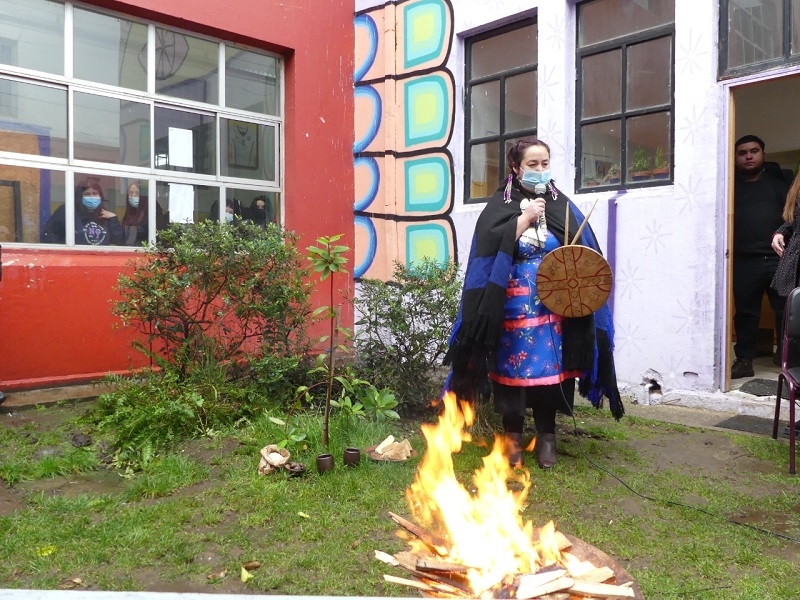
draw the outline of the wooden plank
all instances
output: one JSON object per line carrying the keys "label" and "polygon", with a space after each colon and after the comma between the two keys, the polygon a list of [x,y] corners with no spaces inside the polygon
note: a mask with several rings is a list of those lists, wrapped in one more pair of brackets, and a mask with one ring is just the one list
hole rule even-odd
{"label": "wooden plank", "polygon": [[441,556],[448,556],[448,550],[445,541],[412,522],[405,519],[394,513],[389,510],[388,515],[399,525],[417,537],[437,554]]}
{"label": "wooden plank", "polygon": [[604,598],[635,598],[635,593],[633,589],[629,587],[600,583],[591,583],[579,581],[575,581],[573,586],[569,588],[570,594],[584,596],[594,596]]}
{"label": "wooden plank", "polygon": [[568,577],[563,576],[555,580],[535,588],[524,589],[521,594],[519,588],[517,591],[517,600],[528,600],[532,598],[536,598],[564,590],[569,590],[571,591],[575,581]]}
{"label": "wooden plank", "polygon": [[519,577],[516,596],[519,599],[535,597],[535,595],[531,595],[531,590],[537,590],[541,587],[566,575],[566,570],[562,569],[547,572],[534,574],[526,574]]}
{"label": "wooden plank", "polygon": [[592,583],[602,583],[614,577],[614,571],[605,565],[604,567],[595,568],[585,572],[576,577],[577,580]]}

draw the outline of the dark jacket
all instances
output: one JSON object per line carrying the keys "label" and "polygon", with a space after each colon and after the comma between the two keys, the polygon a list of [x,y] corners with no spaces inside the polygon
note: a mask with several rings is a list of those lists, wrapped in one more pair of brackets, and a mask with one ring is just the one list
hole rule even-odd
{"label": "dark jacket", "polygon": [[[107,219],[96,216],[99,211],[91,212],[87,211],[81,204],[75,207],[75,245],[122,245],[124,238],[124,232],[117,216]],[[66,240],[65,206],[61,205],[46,222],[42,236],[43,243],[65,244]]]}

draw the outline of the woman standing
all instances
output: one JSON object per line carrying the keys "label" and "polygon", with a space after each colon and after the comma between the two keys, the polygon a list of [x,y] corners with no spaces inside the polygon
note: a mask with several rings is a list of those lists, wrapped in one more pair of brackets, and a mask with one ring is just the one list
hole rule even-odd
{"label": "woman standing", "polygon": [[798,285],[800,278],[798,271],[800,264],[800,235],[796,235],[800,227],[800,211],[797,205],[797,198],[800,194],[800,171],[798,171],[786,196],[786,202],[783,206],[783,218],[784,222],[772,236],[772,248],[781,259],[778,263],[778,267],[772,280],[772,287],[784,298]]}
{"label": "woman standing", "polygon": [[[550,469],[556,462],[555,420],[557,410],[571,415],[576,378],[580,378],[580,392],[598,407],[608,397],[612,413],[618,420],[624,414],[613,362],[613,330],[610,311],[605,304],[595,314],[579,318],[564,318],[549,311],[541,302],[536,289],[536,275],[543,256],[565,243],[565,217],[569,214],[568,231],[576,232],[583,216],[567,197],[556,188],[550,174],[550,150],[547,144],[534,138],[522,138],[508,150],[509,177],[488,202],[476,224],[459,312],[450,340],[450,346],[444,362],[453,366],[446,387],[464,400],[493,395],[495,410],[501,414],[512,466],[522,466],[522,435],[526,408],[532,410],[537,433],[536,448],[537,463],[541,468]],[[593,232],[586,226],[580,243],[599,251]]]}
{"label": "woman standing", "polygon": [[[82,182],[76,187],[74,200],[75,204],[74,215],[75,245],[120,245],[123,241],[123,229],[115,213],[104,208],[105,199],[102,189],[97,181],[91,179]],[[66,240],[66,214],[64,205],[61,205],[51,216],[45,225],[43,233],[43,242],[64,244]]]}
{"label": "woman standing", "polygon": [[[125,238],[124,244],[130,246],[140,246],[149,240],[148,233],[149,197],[140,195],[140,187],[137,182],[133,182],[128,187],[126,195],[126,207],[122,222]],[[166,227],[166,217],[160,206],[156,203],[156,229],[160,230]]]}

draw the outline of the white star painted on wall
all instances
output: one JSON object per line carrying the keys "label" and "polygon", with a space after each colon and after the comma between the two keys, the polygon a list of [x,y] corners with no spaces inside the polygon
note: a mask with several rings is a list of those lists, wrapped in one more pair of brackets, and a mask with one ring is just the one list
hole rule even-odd
{"label": "white star painted on wall", "polygon": [[644,336],[639,333],[639,325],[634,325],[629,328],[626,323],[621,323],[617,321],[615,340],[616,351],[620,351],[624,350],[631,353],[641,354],[641,348],[640,343],[644,342]]}
{"label": "white star painted on wall", "polygon": [[548,19],[545,30],[546,34],[542,37],[546,38],[547,42],[543,47],[558,51],[563,49],[565,36],[564,33],[565,31],[563,13],[559,12],[552,18]]}
{"label": "white star painted on wall", "polygon": [[685,307],[681,301],[677,300],[676,302],[677,308],[676,313],[672,317],[678,326],[673,330],[677,333],[691,333],[697,320],[697,316],[693,308]]}
{"label": "white star painted on wall", "polygon": [[679,42],[676,53],[676,65],[678,65],[681,73],[692,75],[694,72],[702,69],[703,63],[700,59],[708,53],[705,47],[705,43],[702,34],[697,34],[694,30],[690,30],[687,37],[681,38],[686,40],[685,44]]}
{"label": "white star painted on wall", "polygon": [[696,102],[691,107],[690,114],[680,123],[678,134],[683,137],[683,142],[689,146],[694,146],[698,135],[701,140],[704,136],[703,130],[709,125],[706,122],[706,115],[707,107],[704,105],[698,114]]}
{"label": "white star painted on wall", "polygon": [[639,267],[632,265],[630,261],[627,261],[626,265],[617,271],[616,280],[616,286],[620,296],[631,299],[635,291],[638,295],[642,294],[642,290],[639,286],[639,282],[643,282],[645,278],[639,275]]}
{"label": "white star painted on wall", "polygon": [[550,65],[546,65],[540,68],[539,83],[540,81],[539,95],[543,97],[547,105],[553,104],[557,106],[564,103],[557,101],[555,94],[555,90],[561,90],[561,81],[560,72],[557,72],[555,66]]}
{"label": "white star painted on wall", "polygon": [[692,213],[695,206],[699,205],[699,199],[702,194],[703,186],[701,178],[695,178],[691,175],[684,181],[676,182],[676,189],[675,200],[680,206],[678,214],[682,216],[685,210],[688,213]]}
{"label": "white star painted on wall", "polygon": [[645,226],[646,236],[641,237],[640,240],[646,243],[645,251],[649,251],[651,246],[657,255],[659,248],[666,248],[663,238],[671,236],[673,234],[663,232],[663,225],[656,220],[655,220],[650,224]]}

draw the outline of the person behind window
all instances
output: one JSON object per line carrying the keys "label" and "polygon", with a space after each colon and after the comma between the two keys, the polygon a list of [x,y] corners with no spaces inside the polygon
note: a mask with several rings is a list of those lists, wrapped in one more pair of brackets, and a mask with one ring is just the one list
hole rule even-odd
{"label": "person behind window", "polygon": [[[556,463],[556,411],[572,414],[576,378],[580,378],[580,392],[599,407],[607,396],[613,416],[621,419],[624,411],[616,380],[613,356],[613,327],[610,308],[605,304],[594,313],[580,318],[564,318],[548,310],[537,295],[536,276],[543,256],[565,243],[565,219],[569,215],[568,232],[576,232],[584,217],[574,204],[555,186],[550,174],[550,151],[548,145],[535,138],[522,138],[509,149],[507,162],[512,172],[487,203],[476,224],[459,310],[444,363],[453,366],[444,387],[463,399],[487,398],[492,391],[495,410],[502,415],[510,464],[515,467],[523,465],[522,436],[526,408],[532,409],[537,434],[535,447],[538,466],[546,470]],[[582,231],[581,243],[599,251],[591,226]]]}
{"label": "person behind window", "polygon": [[[123,229],[115,213],[104,208],[105,200],[101,186],[96,180],[86,180],[76,186],[74,200],[75,204],[74,217],[75,245],[121,245],[125,239]],[[61,205],[51,216],[45,224],[43,236],[43,242],[62,244],[66,243],[66,216],[65,206]]]}
{"label": "person behind window", "polygon": [[[149,197],[140,195],[140,185],[135,181],[128,186],[126,197],[126,207],[122,222],[125,235],[125,245],[141,245],[149,240],[148,232]],[[167,219],[160,205],[156,202],[156,229],[160,230],[165,228]]]}
{"label": "person behind window", "polygon": [[269,200],[264,194],[255,198],[250,205],[248,217],[252,221],[264,229],[268,223],[273,222],[274,218],[271,202]]}
{"label": "person behind window", "polygon": [[[223,214],[223,222],[232,223],[237,216],[241,220],[244,216],[242,207],[240,202],[232,197],[226,200],[225,212]],[[219,220],[218,211],[218,203],[216,200],[212,205],[212,206],[209,212],[209,218],[213,220]]]}

